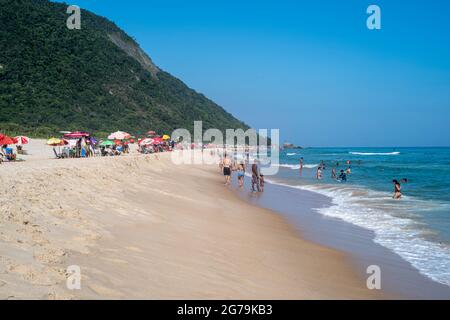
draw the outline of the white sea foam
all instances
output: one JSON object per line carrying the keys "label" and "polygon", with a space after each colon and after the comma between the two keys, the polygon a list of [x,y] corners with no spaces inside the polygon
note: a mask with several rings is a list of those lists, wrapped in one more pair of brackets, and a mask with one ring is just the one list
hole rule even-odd
{"label": "white sea foam", "polygon": [[[393,210],[394,204],[389,203],[392,199],[390,194],[366,189],[347,186],[319,185],[310,185],[294,186],[272,181],[267,181],[280,185],[316,192],[332,198],[333,203],[331,207],[317,209],[318,212],[324,215],[338,218],[364,228],[371,230],[375,233],[375,242],[395,252],[426,276],[440,283],[450,286],[450,246],[430,241],[424,238],[426,231],[420,223],[411,219],[415,215],[409,209],[432,210],[439,206],[445,205],[447,210],[448,204],[441,204],[429,201],[405,198],[400,210]],[[399,206],[397,201],[394,206]]]}
{"label": "white sea foam", "polygon": [[285,155],[289,156],[293,156],[298,154],[296,153],[288,153]]}
{"label": "white sea foam", "polygon": [[[298,164],[295,165],[291,164],[274,164],[272,165],[281,167],[285,168],[288,168],[294,170],[298,170],[300,169],[300,165]],[[305,164],[304,163],[303,168],[315,168],[319,166],[319,164]]]}
{"label": "white sea foam", "polygon": [[398,155],[401,153],[399,152],[380,153],[374,153],[358,152],[349,152],[350,154],[355,155],[368,156],[391,155]]}

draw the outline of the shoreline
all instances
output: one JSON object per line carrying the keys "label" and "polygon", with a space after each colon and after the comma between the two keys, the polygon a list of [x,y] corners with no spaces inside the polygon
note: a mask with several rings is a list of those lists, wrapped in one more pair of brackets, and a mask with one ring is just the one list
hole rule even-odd
{"label": "shoreline", "polygon": [[[0,297],[7,299],[254,299],[374,299],[387,298],[383,293],[368,290],[355,272],[346,254],[302,239],[294,229],[283,217],[272,211],[249,204],[225,189],[216,168],[201,166],[176,166],[166,159],[170,154],[159,154],[159,161],[153,156],[138,156],[132,155],[116,158],[103,158],[52,160],[46,156],[39,157],[28,158],[26,162],[5,165],[0,168],[3,184],[1,202],[2,213],[0,241],[2,256],[0,263]],[[82,274],[82,290],[69,291],[65,286],[66,276],[65,271],[68,265],[80,265]],[[14,188],[5,188],[15,182]]]}
{"label": "shoreline", "polygon": [[285,217],[295,228],[306,240],[338,250],[349,255],[357,273],[362,278],[367,277],[366,270],[369,265],[378,265],[382,271],[382,289],[391,295],[405,299],[450,299],[450,287],[435,281],[423,274],[395,252],[375,242],[374,232],[340,219],[323,215],[318,211],[322,208],[328,208],[332,206],[332,198],[313,191],[300,189],[279,183],[267,181],[268,191],[261,196],[256,196],[246,192],[237,194],[242,198],[261,207],[270,209]]}

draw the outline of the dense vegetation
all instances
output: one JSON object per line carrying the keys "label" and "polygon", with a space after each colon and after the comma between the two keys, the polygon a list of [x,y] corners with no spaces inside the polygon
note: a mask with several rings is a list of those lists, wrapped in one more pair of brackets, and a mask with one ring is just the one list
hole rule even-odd
{"label": "dense vegetation", "polygon": [[151,129],[161,132],[169,132],[178,127],[192,129],[194,120],[203,120],[205,128],[249,128],[222,108],[204,96],[187,87],[184,83],[156,67],[134,41],[113,23],[104,18],[82,10],[82,30],[69,30],[66,26],[67,15],[66,10],[68,5],[41,0],[0,0],[0,130],[12,133],[24,133],[36,136],[48,136],[60,130],[87,130],[101,134],[121,129],[138,135]]}

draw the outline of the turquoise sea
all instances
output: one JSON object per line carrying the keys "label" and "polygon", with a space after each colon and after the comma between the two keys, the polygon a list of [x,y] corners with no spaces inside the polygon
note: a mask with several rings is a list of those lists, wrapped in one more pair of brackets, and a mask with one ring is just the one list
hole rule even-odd
{"label": "turquoise sea", "polygon": [[[373,231],[375,235],[375,241],[398,254],[425,275],[433,280],[450,286],[450,148],[310,148],[283,150],[280,155],[280,169],[277,175],[268,177],[268,181],[286,186],[314,191],[331,197],[333,201],[332,207],[318,209],[320,214],[338,218]],[[347,160],[351,161],[351,172],[346,183],[337,181],[331,178],[332,167],[336,167],[338,172],[342,169],[348,169]],[[403,196],[401,200],[393,200],[393,179],[399,180],[404,178],[408,179],[408,183],[402,183]],[[322,180],[316,180],[316,170],[321,161],[324,161],[325,167]],[[304,160],[303,172],[300,176],[299,163],[301,156]]]}

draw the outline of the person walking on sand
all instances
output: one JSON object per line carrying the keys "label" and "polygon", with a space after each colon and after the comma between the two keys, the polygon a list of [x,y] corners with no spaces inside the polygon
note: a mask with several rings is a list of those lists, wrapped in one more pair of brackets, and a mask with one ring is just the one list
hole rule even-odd
{"label": "person walking on sand", "polygon": [[244,163],[240,163],[237,170],[238,178],[239,187],[242,188],[244,187],[245,169],[245,167]]}
{"label": "person walking on sand", "polygon": [[227,154],[225,154],[223,161],[223,172],[225,179],[225,185],[230,185],[231,179],[231,167],[232,163]]}
{"label": "person walking on sand", "polygon": [[264,176],[263,174],[260,174],[260,177],[259,184],[261,192],[264,192],[264,187],[265,183]]}
{"label": "person walking on sand", "polygon": [[259,193],[261,191],[260,187],[260,183],[259,178],[260,180],[259,170],[257,165],[255,161],[252,166],[252,192],[256,192],[256,189]]}
{"label": "person walking on sand", "polygon": [[394,187],[394,192],[393,199],[399,200],[402,196],[401,189],[401,184],[398,182],[399,181],[394,179],[393,181]]}

